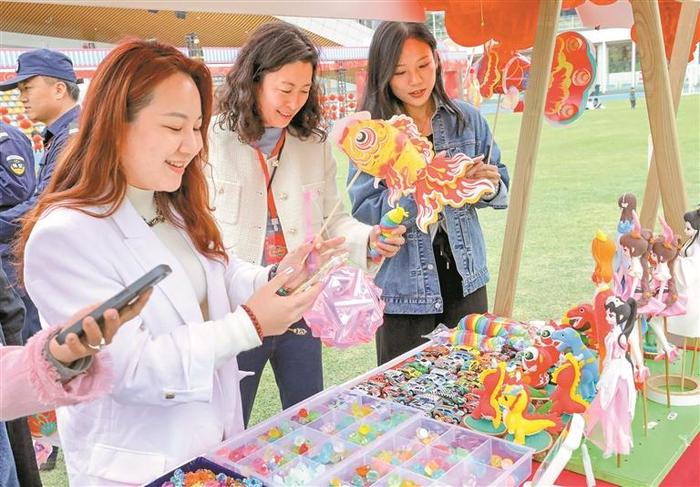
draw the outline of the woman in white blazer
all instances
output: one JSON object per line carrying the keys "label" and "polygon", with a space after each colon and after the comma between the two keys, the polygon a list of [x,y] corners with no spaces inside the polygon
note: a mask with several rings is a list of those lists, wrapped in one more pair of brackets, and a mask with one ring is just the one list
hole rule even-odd
{"label": "woman in white blazer", "polygon": [[[291,248],[316,235],[326,222],[327,236],[345,236],[352,262],[367,269],[369,248],[374,247],[386,258],[392,257],[403,243],[403,226],[389,239],[379,240],[379,227],[373,228],[354,219],[343,209],[331,215],[339,200],[336,184],[336,166],[324,133],[319,127],[321,119],[317,73],[319,62],[318,51],[301,30],[285,22],[261,26],[240,50],[235,64],[228,74],[218,101],[218,119],[212,124],[210,162],[213,168],[211,190],[216,217],[222,229],[225,245],[246,261],[262,265],[274,264]],[[321,344],[301,319],[283,335],[264,339],[263,346],[237,356],[239,366],[256,374],[240,382],[246,425],[251,413],[262,370],[269,359],[275,375],[284,409],[323,389]]]}
{"label": "woman in white blazer", "polygon": [[207,184],[202,170],[207,150],[206,134],[212,105],[211,74],[203,64],[187,58],[176,49],[153,41],[131,41],[114,48],[99,66],[85,99],[80,132],[63,155],[49,186],[23,226],[18,252],[27,291],[39,309],[43,325],[65,321],[68,311],[108,298],[158,264],[168,264],[174,272],[158,285],[139,317],[123,325],[107,349],[112,359],[115,379],[112,394],[90,403],[59,409],[58,425],[71,485],[132,485],[146,483],[243,429],[236,354],[260,345],[263,336],[280,334],[313,303],[320,286],[287,298],[275,294],[279,288],[304,279],[300,264],[312,245],[293,251],[281,265],[282,271],[268,283],[270,269],[247,263],[227,254],[208,206]]}

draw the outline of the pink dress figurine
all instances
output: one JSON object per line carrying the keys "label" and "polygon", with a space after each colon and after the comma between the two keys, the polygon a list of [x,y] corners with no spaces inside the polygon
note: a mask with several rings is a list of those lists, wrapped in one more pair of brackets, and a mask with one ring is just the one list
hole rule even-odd
{"label": "pink dress figurine", "polygon": [[616,288],[616,295],[625,300],[631,297],[635,297],[639,298],[645,292],[649,292],[649,278],[648,261],[647,257],[650,245],[651,232],[647,230],[642,229],[636,212],[633,212],[633,227],[629,232],[621,236],[619,240],[619,250],[623,258],[623,266],[621,270],[623,278],[618,281],[624,281],[624,285]]}
{"label": "pink dress figurine", "polygon": [[584,416],[586,420],[586,436],[602,450],[605,458],[615,454],[629,454],[633,443],[631,427],[635,409],[636,394],[633,366],[627,357],[628,339],[634,328],[636,317],[636,301],[631,298],[625,301],[611,295],[606,301],[606,320],[612,329],[605,339],[607,352],[603,370],[597,385],[597,394]]}
{"label": "pink dress figurine", "polygon": [[[684,315],[686,311],[687,296],[677,293],[674,264],[678,256],[679,248],[672,230],[661,216],[659,219],[663,229],[663,235],[653,240],[651,250],[656,261],[655,267],[652,273],[655,298],[656,302],[661,303],[662,308],[654,313],[649,313],[651,318],[655,316],[666,317]],[[656,336],[659,352],[655,359],[657,361],[667,357],[672,363],[678,358],[679,354],[675,346],[669,343],[665,335],[662,320],[658,319],[650,319],[649,323]]]}
{"label": "pink dress figurine", "polygon": [[625,290],[630,287],[626,279],[627,270],[630,264],[630,257],[623,252],[623,247],[621,243],[621,238],[634,230],[636,226],[634,221],[636,206],[636,197],[631,193],[625,193],[618,198],[618,206],[621,211],[620,217],[617,228],[617,249],[614,261],[614,291],[616,295],[622,297]]}

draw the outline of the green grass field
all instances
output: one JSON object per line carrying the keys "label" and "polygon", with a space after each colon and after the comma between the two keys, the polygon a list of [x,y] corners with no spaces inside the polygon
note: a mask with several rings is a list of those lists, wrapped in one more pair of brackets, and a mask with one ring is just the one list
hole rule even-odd
{"label": "green grass field", "polygon": [[[514,311],[514,317],[521,320],[559,318],[570,306],[589,300],[594,290],[590,280],[593,264],[590,254],[590,243],[597,229],[614,234],[618,218],[617,199],[622,192],[634,192],[641,203],[646,178],[649,128],[646,109],[643,98],[632,111],[626,101],[610,102],[604,110],[589,111],[579,120],[569,127],[544,126],[540,146],[531,198]],[[686,189],[690,206],[700,202],[700,95],[682,97],[678,118],[678,129]],[[367,371],[375,366],[374,343],[345,350],[324,349],[324,374],[326,386],[338,384]],[[492,277],[489,286],[489,301],[493,303],[506,217],[506,211],[482,210],[479,217],[487,240],[489,266]],[[496,132],[496,139],[503,153],[502,158],[512,175],[522,114],[502,114]],[[252,419],[256,423],[278,413],[281,408],[273,375],[268,365],[264,372]],[[63,467],[41,476],[46,486],[68,485]],[[339,183],[344,186],[348,162],[339,161]],[[488,120],[493,125],[493,115]]]}

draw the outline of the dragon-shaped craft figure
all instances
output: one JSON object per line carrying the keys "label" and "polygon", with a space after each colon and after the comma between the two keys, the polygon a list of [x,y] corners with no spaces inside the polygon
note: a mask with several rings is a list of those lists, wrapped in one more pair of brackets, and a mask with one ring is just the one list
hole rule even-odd
{"label": "dragon-shaped craft figure", "polygon": [[524,350],[521,362],[523,371],[522,382],[532,387],[539,389],[546,387],[549,384],[550,376],[548,372],[551,367],[556,364],[559,357],[559,353],[556,347],[532,346]]}
{"label": "dragon-shaped craft figure", "polygon": [[507,427],[507,431],[514,436],[514,442],[521,445],[525,445],[525,437],[536,434],[544,430],[556,430],[562,425],[556,421],[556,418],[550,418],[545,416],[528,414],[527,411],[530,401],[526,388],[519,385],[509,385],[505,387],[503,394],[499,397],[498,402],[504,409],[504,423]]}
{"label": "dragon-shaped craft figure", "polygon": [[479,381],[483,386],[483,389],[474,389],[474,391],[479,397],[478,406],[471,412],[471,417],[477,421],[483,417],[491,419],[494,429],[498,429],[501,425],[502,421],[502,414],[498,402],[498,398],[506,381],[506,362],[499,362],[496,368],[486,369],[480,374]]}
{"label": "dragon-shaped craft figure", "polygon": [[581,363],[581,371],[580,388],[582,396],[588,400],[592,399],[596,393],[596,384],[599,378],[599,367],[597,359],[591,350],[584,346],[579,334],[573,328],[565,328],[555,331],[552,335],[552,339],[559,343],[557,348],[563,353],[570,349],[574,356],[580,359]]}
{"label": "dragon-shaped craft figure", "polygon": [[552,379],[557,385],[551,397],[552,406],[550,413],[558,415],[568,414],[583,413],[588,408],[589,403],[581,397],[578,391],[578,387],[581,379],[581,369],[579,361],[569,351],[564,358],[564,363],[557,368],[552,375]]}
{"label": "dragon-shaped craft figure", "polygon": [[478,202],[483,196],[496,191],[495,185],[487,179],[471,179],[466,176],[467,171],[479,161],[460,153],[450,157],[444,151],[435,155],[431,142],[421,134],[412,119],[404,115],[397,115],[388,120],[371,120],[369,112],[358,112],[339,121],[335,126],[331,135],[341,149],[360,170],[376,178],[375,185],[383,179],[389,191],[388,201],[390,206],[395,207],[401,197],[413,194],[417,207],[416,224],[426,234],[429,225],[437,221],[440,213],[446,205],[457,208]]}

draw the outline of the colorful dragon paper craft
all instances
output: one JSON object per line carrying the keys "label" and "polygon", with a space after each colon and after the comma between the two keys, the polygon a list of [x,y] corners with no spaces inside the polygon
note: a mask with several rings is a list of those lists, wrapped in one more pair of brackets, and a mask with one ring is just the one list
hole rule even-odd
{"label": "colorful dragon paper craft", "polygon": [[479,397],[478,406],[471,412],[471,417],[477,421],[483,417],[491,418],[493,426],[496,430],[500,427],[502,420],[502,415],[498,400],[506,378],[506,366],[505,362],[501,362],[494,368],[485,370],[480,374],[479,381],[483,385],[483,389],[474,389],[474,391]]}
{"label": "colorful dragon paper craft", "polygon": [[595,386],[599,378],[599,371],[598,362],[592,351],[585,347],[578,333],[573,328],[564,328],[554,332],[551,337],[559,343],[558,348],[561,352],[565,352],[568,348],[582,363],[580,385],[581,395],[588,400],[592,399],[595,395],[596,391]]}
{"label": "colorful dragon paper craft", "polygon": [[464,176],[476,161],[461,153],[449,158],[445,152],[435,154],[430,141],[420,133],[412,119],[404,115],[397,115],[388,120],[371,120],[369,112],[358,112],[339,121],[334,128],[332,136],[340,148],[353,162],[359,170],[375,177],[377,181],[384,180],[389,191],[388,202],[393,208],[402,196],[413,194],[418,210],[415,223],[426,234],[429,225],[436,222],[441,211],[447,206],[457,208],[478,202],[484,195],[495,192],[495,185],[487,179],[471,179]]}
{"label": "colorful dragon paper craft", "polygon": [[532,416],[527,413],[527,409],[530,401],[526,388],[519,385],[509,385],[505,387],[503,394],[499,397],[498,403],[505,408],[504,415],[504,424],[506,425],[508,433],[514,435],[514,442],[521,445],[525,444],[525,437],[536,434],[546,429],[556,429],[560,426],[552,419],[540,416]]}
{"label": "colorful dragon paper craft", "polygon": [[564,359],[564,363],[557,368],[552,375],[552,379],[557,385],[551,397],[552,407],[550,412],[556,415],[582,413],[588,408],[589,403],[582,398],[578,392],[578,388],[581,377],[581,370],[579,362],[571,353],[566,353]]}

